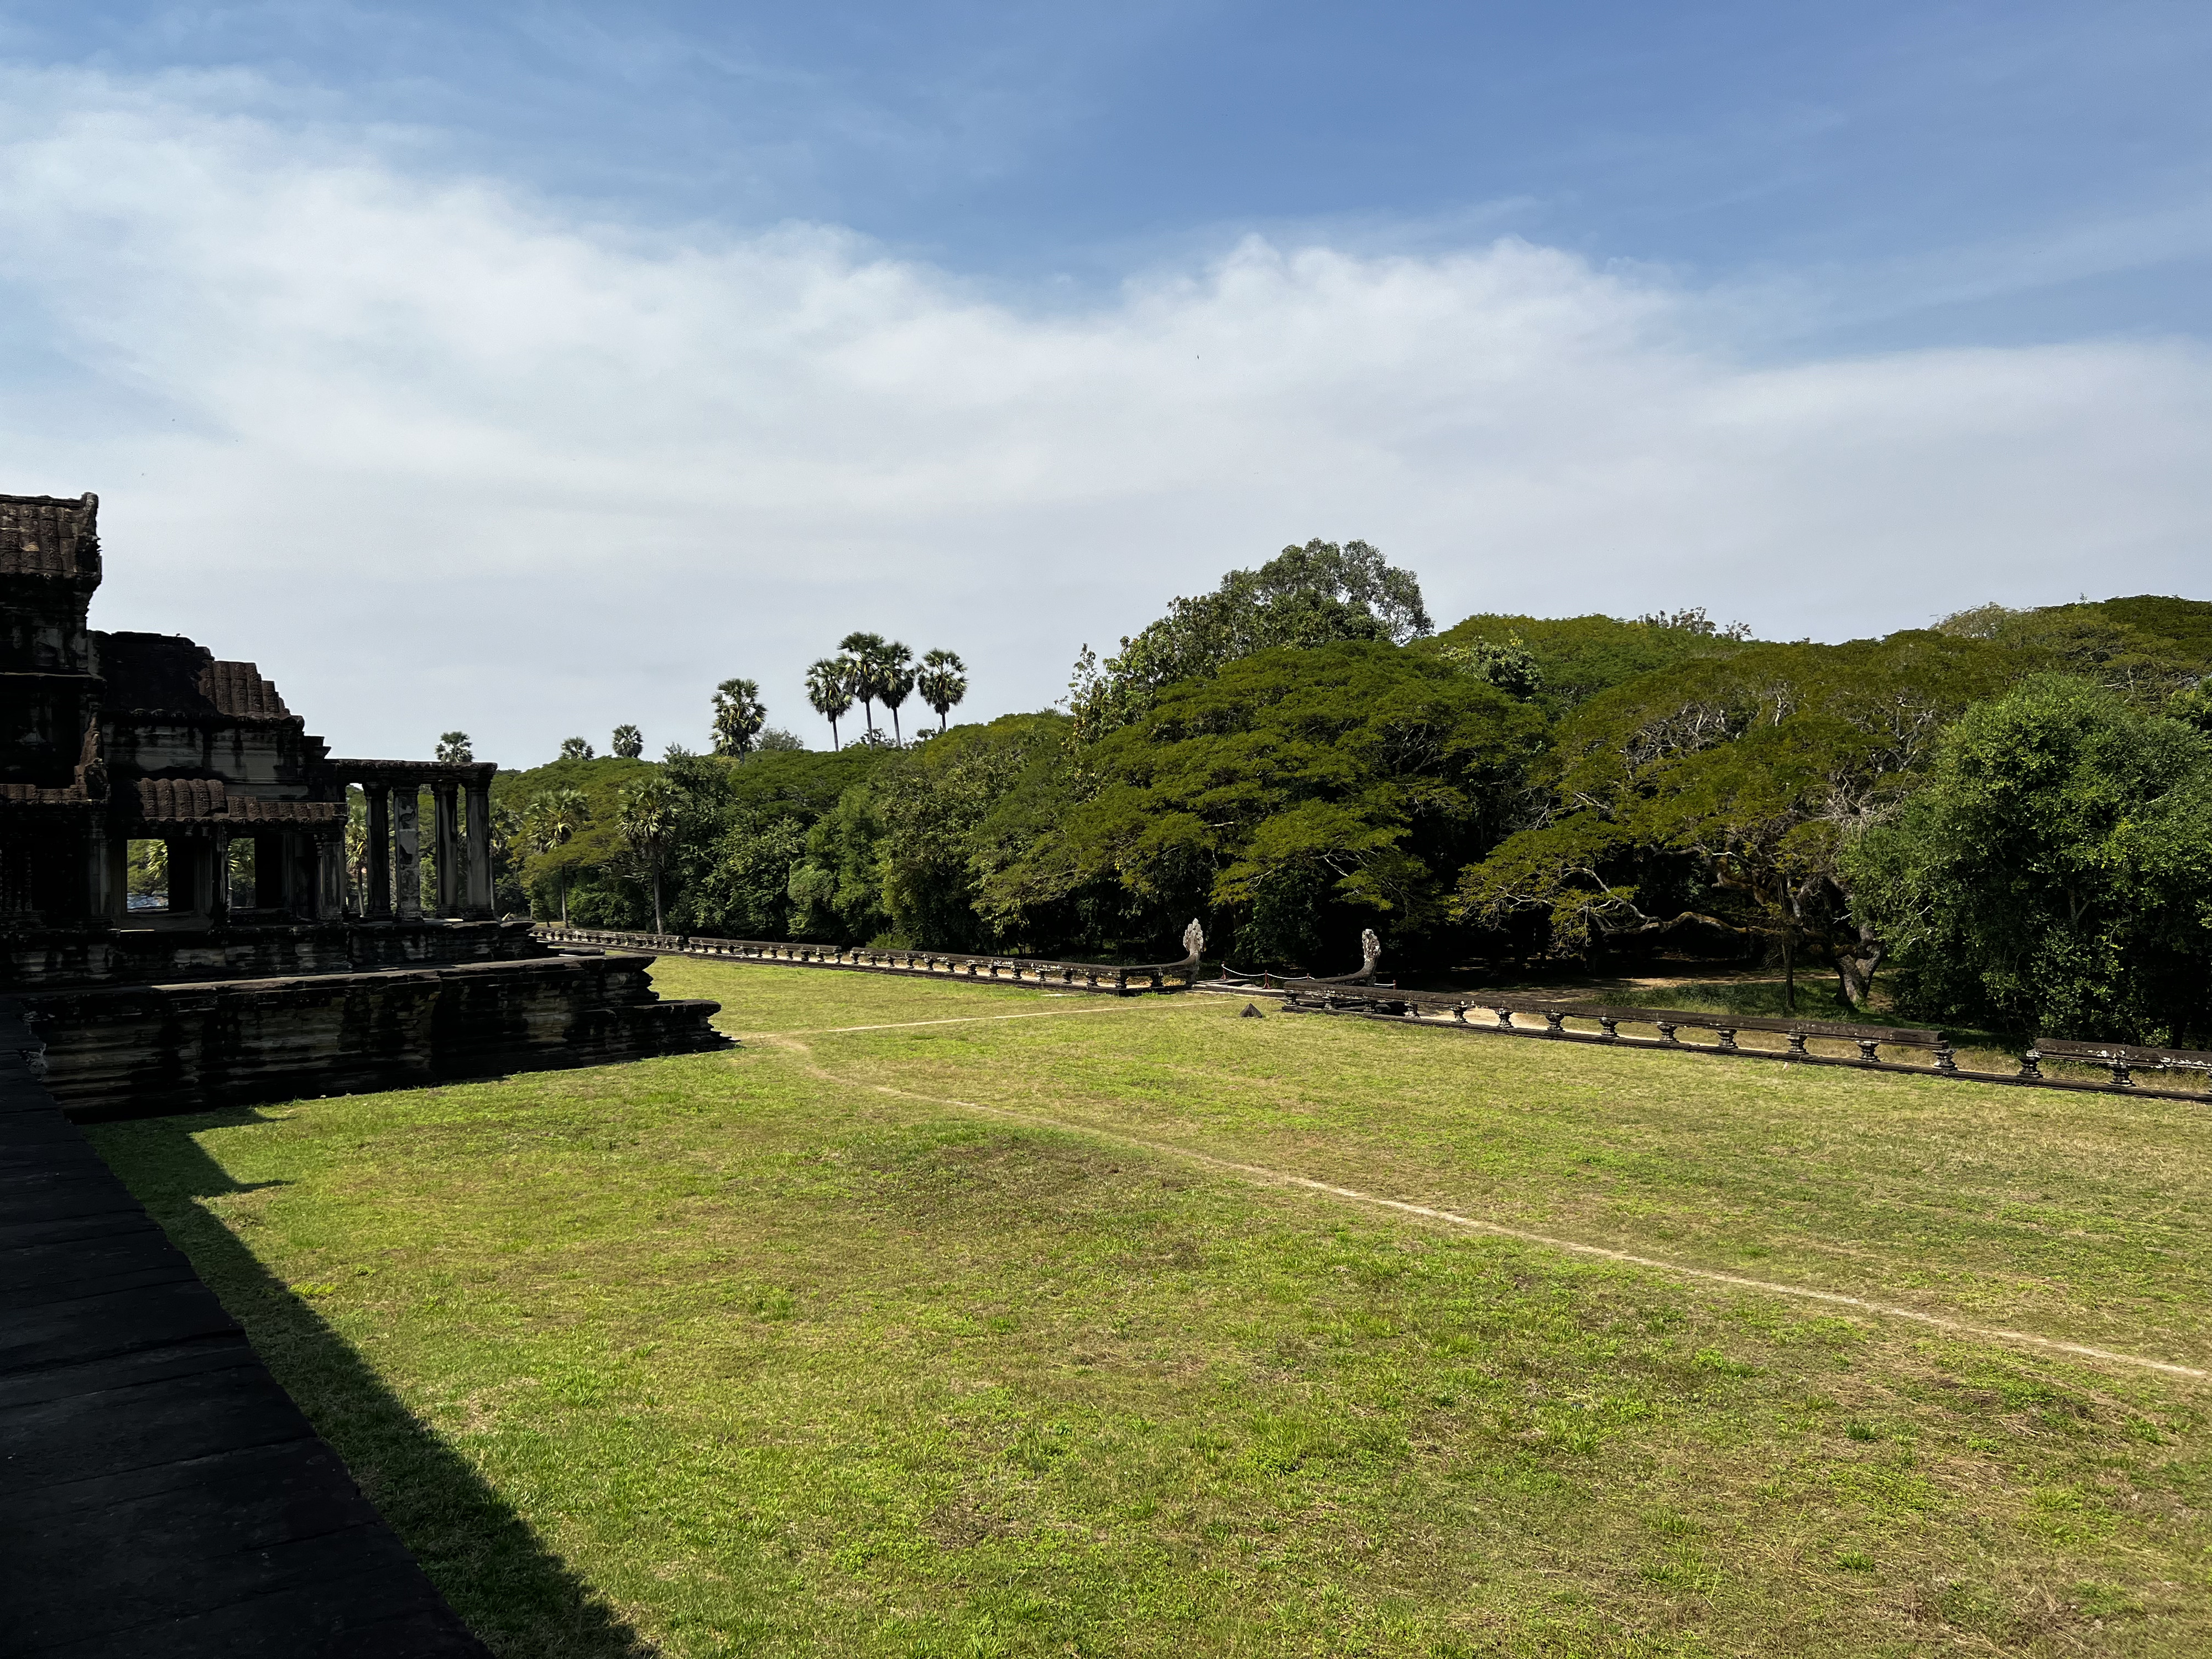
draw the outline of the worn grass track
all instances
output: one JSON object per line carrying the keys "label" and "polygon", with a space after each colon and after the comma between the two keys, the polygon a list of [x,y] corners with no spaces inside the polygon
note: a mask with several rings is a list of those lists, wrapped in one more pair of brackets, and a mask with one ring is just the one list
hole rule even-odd
{"label": "worn grass track", "polygon": [[[2199,1214],[2212,1171],[2185,1107],[1408,1032],[1362,1022],[1236,1019],[1237,1005],[1200,999],[1114,1000],[665,960],[662,990],[723,1000],[726,1030],[780,1034],[732,1054],[100,1130],[102,1148],[193,1255],[468,1618],[508,1653],[1203,1654],[2197,1653],[2212,1647],[2204,1386],[1443,1227],[1129,1145],[1135,1140],[1747,1277],[1887,1294],[1917,1310],[2194,1364],[2212,1358]],[[1060,1128],[994,1118],[955,1101],[1051,1118]]]}

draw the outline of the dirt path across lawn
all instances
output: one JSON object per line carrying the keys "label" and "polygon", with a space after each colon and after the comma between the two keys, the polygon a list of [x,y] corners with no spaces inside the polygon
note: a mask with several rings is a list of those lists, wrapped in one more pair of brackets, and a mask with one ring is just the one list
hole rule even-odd
{"label": "dirt path across lawn", "polygon": [[2040,1350],[2197,1381],[2212,1381],[2212,1371],[2021,1331],[1979,1325],[1856,1295],[1774,1281],[1675,1261],[1526,1230],[1169,1144],[1124,1134],[1103,1127],[956,1097],[942,1097],[840,1076],[815,1062],[812,1048],[797,1039],[803,1036],[1111,1012],[1113,1008],[1091,1006],[1075,1009],[844,1028],[811,1032],[747,1034],[751,1040],[797,1054],[809,1074],[841,1087],[988,1115],[1033,1127],[1080,1136],[1202,1166],[1277,1187],[1307,1191],[1462,1230],[1736,1288],[1845,1309],[1879,1319],[1910,1322],[1951,1334]]}

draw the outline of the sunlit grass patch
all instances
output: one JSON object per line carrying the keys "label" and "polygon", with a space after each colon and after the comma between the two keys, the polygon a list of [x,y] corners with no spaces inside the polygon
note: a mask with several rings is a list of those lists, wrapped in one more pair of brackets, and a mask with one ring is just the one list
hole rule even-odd
{"label": "sunlit grass patch", "polygon": [[1233,1005],[1099,1000],[1097,1018],[979,1018],[1068,1006],[1028,993],[793,970],[663,963],[662,990],[721,999],[727,1030],[788,1033],[878,1023],[903,1029],[764,1041],[722,1054],[100,1130],[101,1147],[174,1232],[464,1613],[505,1652],[725,1654],[1668,1653],[2194,1652],[2206,1649],[2207,1440],[2195,1386],[1440,1226],[1231,1172],[1229,1159],[1777,1279],[1871,1286],[1997,1323],[2099,1332],[2107,1346],[2199,1350],[2204,1249],[2182,1224],[2205,1178],[2194,1135],[2150,1103],[2073,1119],[1993,1091],[1834,1073],[1747,1078],[1754,1068],[1316,1020],[1237,1021]]}

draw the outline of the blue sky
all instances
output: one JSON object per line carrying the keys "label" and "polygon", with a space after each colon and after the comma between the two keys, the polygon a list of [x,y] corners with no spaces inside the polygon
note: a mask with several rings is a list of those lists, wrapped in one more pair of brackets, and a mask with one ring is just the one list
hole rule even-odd
{"label": "blue sky", "polygon": [[[126,625],[275,626],[276,611],[210,605],[191,577],[212,560],[249,587],[276,556],[245,547],[278,499],[301,535],[280,564],[392,629],[439,582],[543,637],[654,642],[656,665],[586,670],[531,698],[428,646],[357,743],[417,751],[452,706],[519,752],[629,717],[698,741],[704,681],[753,671],[796,726],[795,674],[848,616],[977,659],[979,713],[1048,701],[1072,656],[1290,538],[1366,535],[1422,572],[1440,614],[1703,603],[1788,636],[1911,626],[1949,603],[2183,586],[2212,524],[2201,465],[2212,277],[2212,9],[2182,4],[1305,6],[0,6],[13,233],[0,239],[0,489],[100,489]],[[390,659],[340,650],[275,668],[298,705],[360,697]],[[611,535],[635,580],[605,585]],[[1595,579],[1559,592],[1563,558]]]}
{"label": "blue sky", "polygon": [[14,58],[142,72],[252,67],[315,119],[398,126],[422,164],[484,170],[641,225],[831,221],[960,271],[1017,283],[1117,282],[1129,266],[1241,230],[1327,232],[1367,246],[1434,246],[1510,232],[1601,258],[1653,262],[1698,281],[1802,277],[1830,307],[1796,325],[1872,343],[2014,340],[2095,331],[2204,330],[2212,301],[2212,9],[2191,4],[1634,4],[1316,6],[1252,4],[712,6],[60,6],[13,9],[3,40]]}

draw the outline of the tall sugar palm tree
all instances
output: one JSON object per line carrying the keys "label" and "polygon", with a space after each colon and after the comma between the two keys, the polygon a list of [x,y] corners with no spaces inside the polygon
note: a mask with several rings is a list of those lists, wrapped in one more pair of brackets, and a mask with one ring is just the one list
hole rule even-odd
{"label": "tall sugar palm tree", "polygon": [[767,709],[760,696],[757,682],[734,678],[722,682],[714,694],[713,722],[715,754],[741,758],[750,751],[767,717]]}
{"label": "tall sugar palm tree", "polygon": [[661,892],[662,873],[677,832],[677,789],[665,776],[655,774],[622,793],[617,827],[625,843],[644,867],[650,881],[656,935],[664,932]]}
{"label": "tall sugar palm tree", "polygon": [[851,688],[850,659],[841,657],[819,659],[806,672],[807,696],[813,708],[826,718],[832,726],[833,750],[841,747],[836,721],[852,708],[854,698]]}
{"label": "tall sugar palm tree", "polygon": [[874,732],[872,707],[883,692],[884,659],[890,643],[878,634],[854,631],[840,641],[840,649],[854,665],[850,684],[853,693],[863,704],[868,732]]}
{"label": "tall sugar palm tree", "polygon": [[920,670],[916,676],[916,685],[923,702],[940,716],[940,733],[945,730],[949,709],[962,701],[969,686],[963,661],[955,652],[933,648],[922,658]]}
{"label": "tall sugar palm tree", "polygon": [[[590,813],[587,799],[580,790],[567,787],[547,790],[534,798],[524,810],[522,830],[523,842],[532,851],[540,854],[552,854],[589,825]],[[565,866],[555,866],[562,926],[569,924],[565,890]]]}
{"label": "tall sugar palm tree", "polygon": [[902,742],[897,711],[915,687],[915,675],[910,650],[901,642],[887,641],[879,658],[878,694],[894,721],[894,743]]}
{"label": "tall sugar palm tree", "polygon": [[643,744],[641,730],[635,724],[623,724],[615,728],[611,739],[611,750],[616,757],[635,759],[641,757]]}
{"label": "tall sugar palm tree", "polygon": [[441,764],[467,763],[473,762],[471,741],[466,732],[454,730],[442,733],[437,742],[434,757]]}

